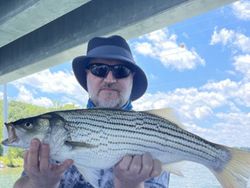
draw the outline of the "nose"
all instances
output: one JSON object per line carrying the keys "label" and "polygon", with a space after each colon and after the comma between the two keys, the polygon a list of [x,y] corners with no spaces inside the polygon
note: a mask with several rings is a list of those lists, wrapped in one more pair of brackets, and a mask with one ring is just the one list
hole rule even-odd
{"label": "nose", "polygon": [[115,77],[113,75],[111,71],[109,71],[107,75],[104,79],[105,82],[108,83],[115,83],[117,81]]}

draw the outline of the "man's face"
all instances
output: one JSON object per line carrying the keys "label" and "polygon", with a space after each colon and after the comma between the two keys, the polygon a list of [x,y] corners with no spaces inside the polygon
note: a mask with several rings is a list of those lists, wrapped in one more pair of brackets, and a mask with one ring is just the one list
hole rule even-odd
{"label": "man's face", "polygon": [[[97,107],[110,108],[119,108],[125,104],[128,101],[131,94],[133,83],[133,73],[129,74],[129,76],[124,78],[118,79],[116,79],[113,75],[111,71],[109,71],[108,75],[104,78],[93,75],[90,71],[91,70],[86,70],[87,72],[87,85],[88,91],[90,98],[94,103]],[[117,60],[99,59],[94,59],[90,61],[90,64],[96,63],[112,65],[118,64],[122,64],[123,63]]]}

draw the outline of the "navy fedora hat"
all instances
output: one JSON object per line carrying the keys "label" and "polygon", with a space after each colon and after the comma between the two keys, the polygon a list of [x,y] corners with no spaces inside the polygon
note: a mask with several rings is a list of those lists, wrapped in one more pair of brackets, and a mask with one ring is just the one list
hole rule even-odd
{"label": "navy fedora hat", "polygon": [[136,65],[130,49],[125,39],[118,35],[114,35],[106,38],[104,37],[95,37],[90,40],[87,47],[87,54],[84,56],[80,56],[73,59],[72,65],[73,71],[77,80],[80,84],[86,91],[88,90],[86,80],[86,68],[88,64],[90,59],[97,58],[110,59],[119,60],[123,63],[132,68],[134,72],[133,85],[131,94],[130,99],[133,101],[141,97],[145,92],[147,88],[148,83],[147,78],[144,72],[140,67]]}

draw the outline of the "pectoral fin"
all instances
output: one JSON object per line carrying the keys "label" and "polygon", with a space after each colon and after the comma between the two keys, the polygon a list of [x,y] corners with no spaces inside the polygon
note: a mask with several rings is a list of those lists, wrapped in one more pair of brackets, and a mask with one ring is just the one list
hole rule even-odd
{"label": "pectoral fin", "polygon": [[97,146],[84,142],[70,141],[65,141],[66,146],[67,145],[71,145],[73,147],[80,147],[89,148],[93,148],[97,147]]}
{"label": "pectoral fin", "polygon": [[183,172],[182,174],[182,169],[184,163],[186,163],[182,161],[182,162],[171,163],[169,164],[163,165],[162,169],[178,176],[184,177]]}

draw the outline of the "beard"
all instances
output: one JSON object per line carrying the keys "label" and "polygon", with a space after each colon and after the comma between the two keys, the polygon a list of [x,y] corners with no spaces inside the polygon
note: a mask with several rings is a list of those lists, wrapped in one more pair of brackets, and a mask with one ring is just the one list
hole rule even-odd
{"label": "beard", "polygon": [[[101,89],[97,94],[97,95],[91,97],[91,99],[97,107],[104,108],[120,108],[128,101],[130,96],[131,91],[129,88],[127,91],[121,92],[117,89],[111,86],[108,86],[107,88],[107,85]],[[113,89],[109,91],[104,89],[106,88]]]}
{"label": "beard", "polygon": [[126,101],[126,100],[120,93],[119,91],[113,91],[107,92],[109,91],[104,91],[100,90],[102,91],[98,92],[98,96],[96,100],[95,99],[95,103],[97,107],[106,108],[118,108],[124,105]]}
{"label": "beard", "polygon": [[100,107],[101,108],[120,108],[123,104],[122,100],[120,99],[114,99],[116,100],[112,99],[114,100],[99,100],[96,102],[96,106]]}

